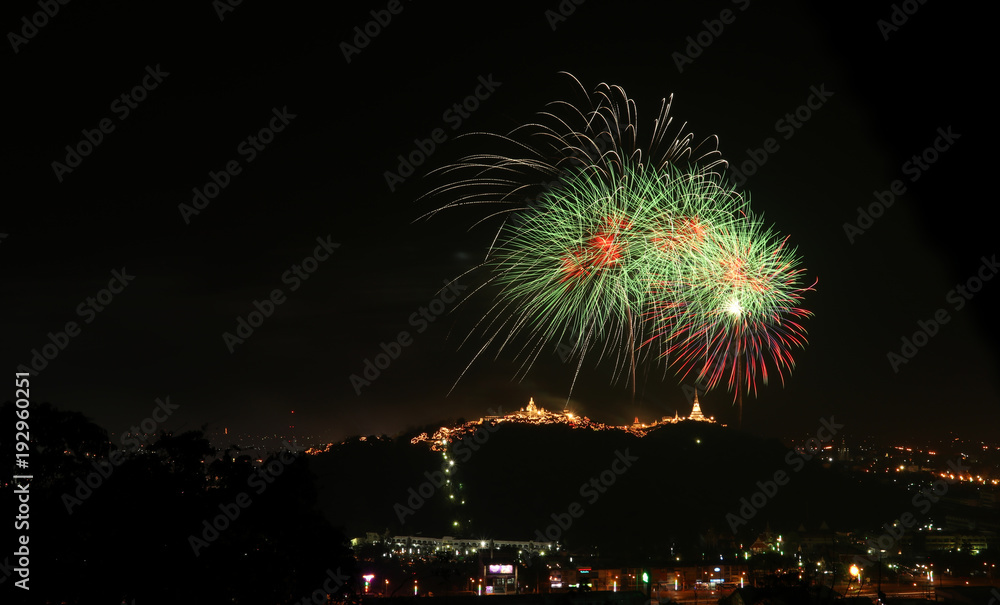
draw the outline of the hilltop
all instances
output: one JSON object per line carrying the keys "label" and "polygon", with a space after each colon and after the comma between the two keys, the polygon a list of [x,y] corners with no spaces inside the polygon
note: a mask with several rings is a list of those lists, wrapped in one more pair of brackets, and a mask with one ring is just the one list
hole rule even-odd
{"label": "hilltop", "polygon": [[[311,459],[324,515],[351,536],[373,531],[393,535],[461,536],[529,540],[545,536],[570,547],[597,546],[607,550],[730,552],[749,545],[768,525],[776,531],[793,530],[800,526],[842,528],[860,526],[872,518],[892,519],[908,505],[905,491],[845,472],[827,454],[813,455],[709,421],[661,421],[647,426],[613,427],[561,413],[525,409],[518,412],[487,417],[408,439],[357,439],[334,446]],[[788,479],[749,509],[740,509],[780,472]]]}

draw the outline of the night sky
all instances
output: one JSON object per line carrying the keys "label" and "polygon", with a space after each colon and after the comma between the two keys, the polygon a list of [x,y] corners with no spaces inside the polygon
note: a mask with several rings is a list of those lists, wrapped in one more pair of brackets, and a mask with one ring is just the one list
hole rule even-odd
{"label": "night sky", "polygon": [[[574,370],[553,350],[519,383],[512,355],[481,358],[447,396],[480,342],[458,347],[492,300],[489,295],[468,296],[481,277],[459,278],[458,301],[437,303],[433,323],[413,315],[481,260],[499,223],[468,229],[484,212],[460,210],[418,220],[445,201],[423,197],[446,179],[430,172],[478,149],[469,132],[506,132],[530,120],[552,100],[578,99],[569,71],[591,92],[601,82],[621,85],[638,104],[641,123],[651,125],[663,98],[674,94],[672,116],[700,140],[717,134],[723,157],[738,166],[770,142],[773,151],[744,183],[753,208],[797,247],[818,290],[807,295],[809,343],[786,385],[774,382],[744,401],[744,428],[760,435],[792,437],[815,432],[821,417],[835,416],[849,435],[994,437],[1000,418],[997,338],[1000,279],[968,283],[970,278],[995,276],[997,209],[985,151],[995,113],[987,79],[968,74],[989,56],[985,17],[944,2],[898,4],[874,2],[862,10],[813,2],[543,2],[530,5],[394,2],[152,5],[122,2],[68,3],[36,30],[21,20],[42,10],[30,1],[5,7],[7,113],[2,145],[6,187],[0,246],[4,294],[4,350],[12,367],[25,364],[54,337],[65,345],[32,380],[31,399],[82,412],[115,433],[149,416],[159,396],[179,405],[164,428],[230,427],[230,431],[282,432],[294,408],[298,432],[336,437],[388,433],[450,417],[472,418],[525,405],[529,396],[550,409],[564,406]],[[611,368],[586,362],[569,405],[576,412],[611,424],[690,410],[678,378],[644,371],[635,403],[624,383],[611,383]],[[412,343],[358,395],[349,378],[404,330]],[[389,186],[385,175],[438,128],[444,139],[411,176]],[[946,320],[909,361],[892,366],[887,356],[936,314]],[[278,288],[280,305],[240,344],[222,338]],[[898,179],[896,200],[864,230],[844,229]],[[732,394],[714,392],[701,396],[704,412],[734,425]],[[345,49],[375,16],[391,19],[361,49]],[[465,116],[451,110],[485,83],[493,89]],[[196,209],[193,188],[218,194]],[[982,286],[966,300],[955,289]],[[783,117],[809,115],[794,128]]]}

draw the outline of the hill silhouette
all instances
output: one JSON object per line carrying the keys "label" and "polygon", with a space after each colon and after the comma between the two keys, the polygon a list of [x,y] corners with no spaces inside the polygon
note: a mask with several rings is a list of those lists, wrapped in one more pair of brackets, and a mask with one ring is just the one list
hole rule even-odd
{"label": "hill silhouette", "polygon": [[[313,466],[317,476],[320,508],[334,526],[343,526],[348,536],[363,536],[367,532],[395,535],[453,536],[538,541],[555,537],[568,548],[596,547],[610,553],[663,555],[672,551],[692,554],[732,553],[742,544],[745,550],[767,526],[776,533],[795,531],[800,525],[812,530],[824,523],[833,530],[870,525],[871,519],[893,519],[909,505],[906,492],[847,472],[827,459],[831,454],[806,457],[776,440],[765,440],[717,424],[688,422],[664,426],[641,438],[623,431],[588,431],[561,425],[527,425],[504,422],[478,434],[480,443],[473,439],[451,444],[446,452],[434,452],[424,444],[411,445],[407,439],[350,440],[317,457]],[[770,484],[778,471],[785,473],[785,485]],[[443,468],[451,482],[438,486]]]}

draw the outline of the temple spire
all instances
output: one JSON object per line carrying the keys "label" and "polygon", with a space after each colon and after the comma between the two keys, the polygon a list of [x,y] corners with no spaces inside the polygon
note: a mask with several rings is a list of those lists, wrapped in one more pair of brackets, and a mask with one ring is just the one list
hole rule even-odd
{"label": "temple spire", "polygon": [[700,409],[700,405],[698,399],[697,392],[695,392],[694,397],[693,408],[689,419],[702,421],[707,420]]}

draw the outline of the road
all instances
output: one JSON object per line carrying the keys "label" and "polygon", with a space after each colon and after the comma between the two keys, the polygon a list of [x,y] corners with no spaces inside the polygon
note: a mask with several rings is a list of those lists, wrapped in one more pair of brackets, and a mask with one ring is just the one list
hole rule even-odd
{"label": "road", "polygon": [[[685,604],[700,603],[713,605],[718,602],[719,598],[731,594],[729,590],[721,591],[693,590],[663,590],[658,593],[654,590],[652,597],[654,601],[665,603],[672,601]],[[933,587],[928,585],[927,580],[919,580],[915,582],[911,581],[901,581],[897,587],[896,582],[883,582],[881,588],[887,597],[927,598],[934,599]],[[948,587],[955,586],[991,586],[991,581],[986,578],[963,579],[946,576],[934,582],[934,586]],[[859,592],[856,585],[852,585],[848,594],[846,584],[837,584],[836,591],[846,596],[864,596],[876,601],[877,595],[877,584],[865,584]]]}

